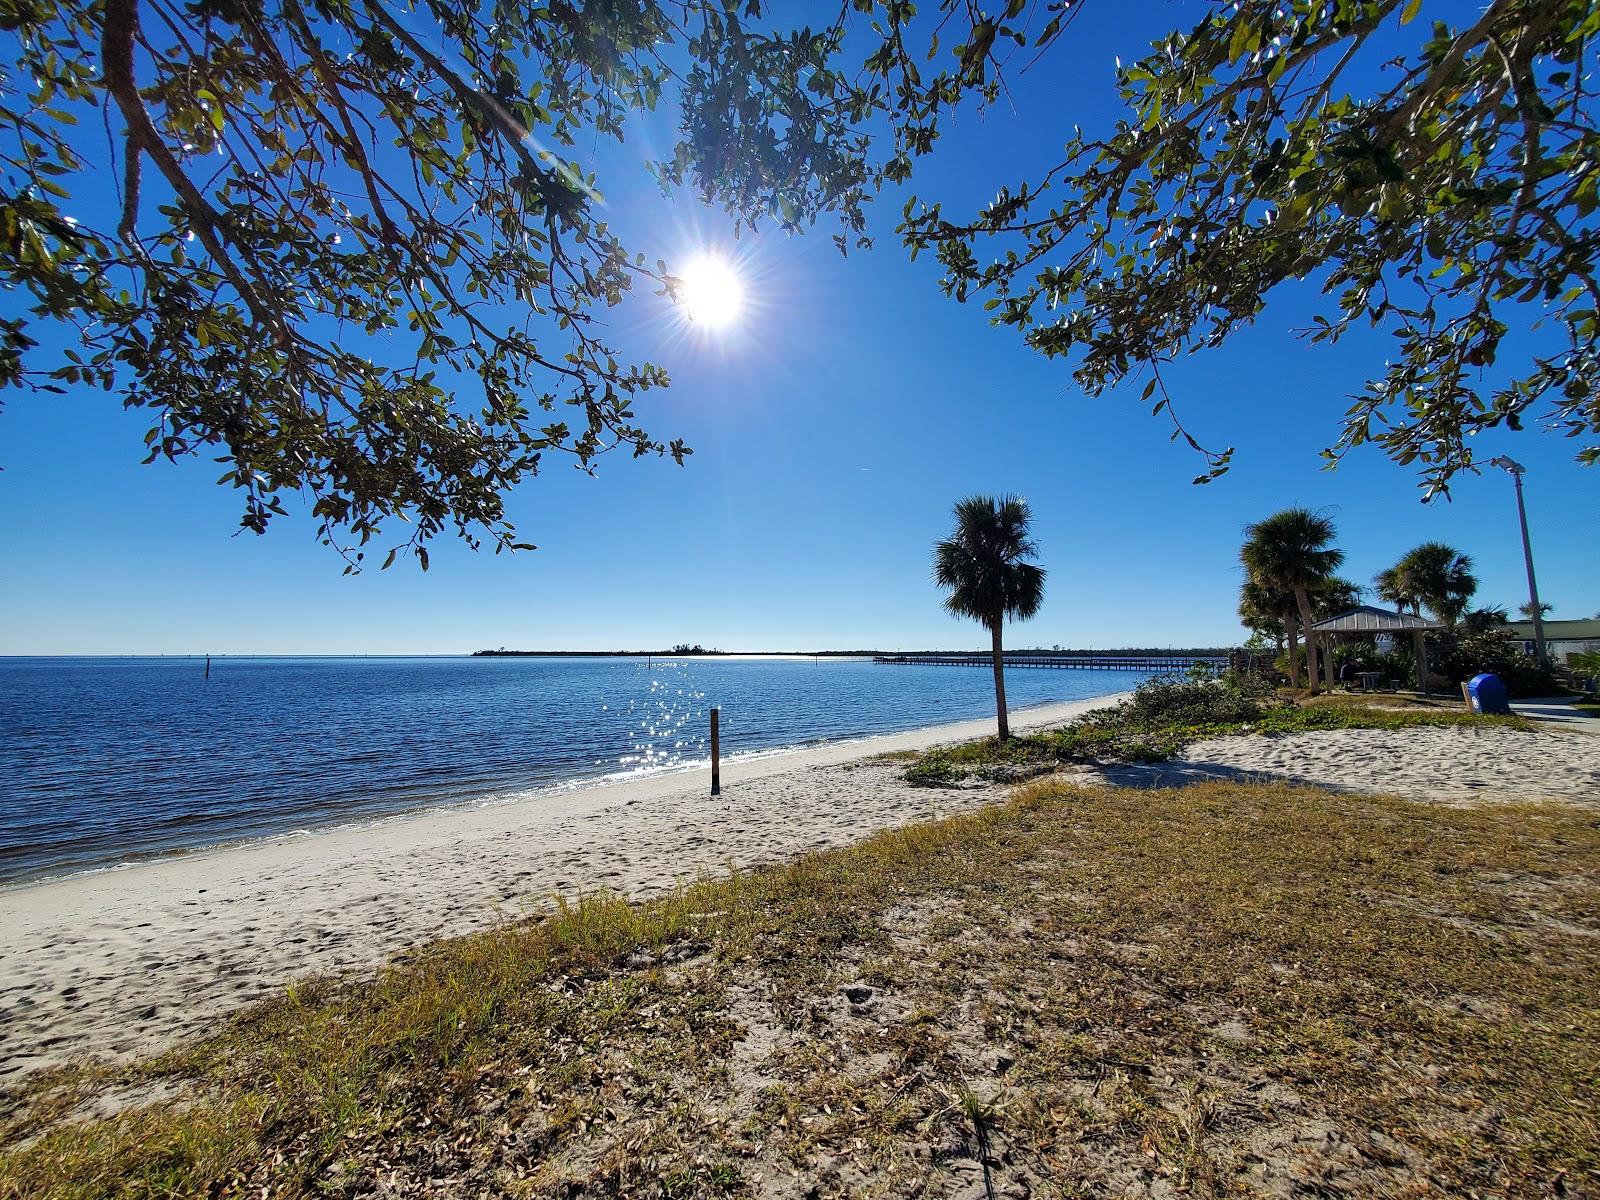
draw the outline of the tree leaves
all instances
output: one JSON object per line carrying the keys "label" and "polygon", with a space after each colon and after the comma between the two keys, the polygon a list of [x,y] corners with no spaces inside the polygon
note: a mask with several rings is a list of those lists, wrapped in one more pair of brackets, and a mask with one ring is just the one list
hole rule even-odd
{"label": "tree leaves", "polygon": [[[1149,56],[1117,72],[1127,118],[1102,135],[1074,133],[1060,161],[965,223],[950,219],[938,205],[908,204],[899,232],[913,256],[931,249],[943,267],[943,290],[960,301],[979,296],[992,316],[1046,356],[1071,355],[1078,385],[1097,395],[1142,369],[1220,345],[1260,315],[1279,284],[1307,280],[1325,299],[1305,337],[1333,342],[1360,325],[1383,328],[1399,346],[1350,407],[1328,461],[1370,440],[1419,473],[1426,497],[1443,493],[1454,473],[1473,464],[1469,438],[1486,427],[1518,428],[1531,405],[1546,402],[1545,425],[1586,442],[1578,460],[1600,459],[1600,349],[1597,345],[1600,149],[1589,97],[1572,82],[1588,74],[1600,15],[1584,3],[1497,4],[1416,31],[1417,0],[1342,0],[1335,4],[1242,0],[1158,41]],[[1523,333],[1515,363],[1502,350],[1512,329]]]}
{"label": "tree leaves", "polygon": [[[613,450],[686,459],[688,446],[647,434],[633,414],[636,398],[670,381],[658,365],[621,362],[604,335],[605,314],[664,278],[623,245],[604,218],[599,188],[565,149],[620,136],[631,114],[652,109],[677,86],[680,140],[654,168],[666,184],[691,186],[743,224],[771,216],[795,229],[830,214],[857,237],[872,176],[855,123],[881,104],[833,69],[841,31],[748,29],[721,5],[517,6],[482,0],[439,0],[407,9],[381,0],[174,5],[158,0],[33,0],[0,6],[13,84],[0,98],[0,280],[32,306],[2,327],[0,383],[47,389],[96,385],[151,413],[150,455],[169,459],[216,451],[243,497],[242,528],[263,532],[292,496],[304,496],[325,540],[355,569],[378,531],[399,522],[424,568],[426,542],[444,530],[503,549],[527,548],[505,516],[505,494],[558,453],[588,471]],[[71,124],[103,107],[110,139],[72,139]],[[78,343],[83,357],[50,357],[41,344]],[[55,322],[69,332],[46,343],[27,331]],[[115,199],[88,204],[66,203],[85,192]]]}

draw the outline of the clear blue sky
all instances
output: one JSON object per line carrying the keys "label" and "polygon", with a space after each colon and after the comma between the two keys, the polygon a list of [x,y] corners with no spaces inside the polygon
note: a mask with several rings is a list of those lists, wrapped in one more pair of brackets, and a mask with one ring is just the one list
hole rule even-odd
{"label": "clear blue sky", "polygon": [[[1033,503],[1048,582],[1043,612],[1007,635],[1011,645],[1215,644],[1238,641],[1236,552],[1243,524],[1291,503],[1326,509],[1337,523],[1350,577],[1362,583],[1420,540],[1443,539],[1474,556],[1482,583],[1479,601],[1514,608],[1526,598],[1511,481],[1501,472],[1458,478],[1452,502],[1421,505],[1415,478],[1371,450],[1325,472],[1316,453],[1335,438],[1339,414],[1383,350],[1381,338],[1313,349],[1291,336],[1308,310],[1303,296],[1287,295],[1242,337],[1167,373],[1186,420],[1203,442],[1238,445],[1235,469],[1205,488],[1188,483],[1202,467],[1138,401],[1138,386],[1095,400],[1078,393],[1068,372],[939,294],[932,263],[909,264],[892,233],[898,198],[875,205],[876,249],[841,258],[826,237],[748,236],[736,245],[752,307],[734,334],[688,338],[663,302],[645,295],[615,316],[618,341],[670,369],[676,386],[639,404],[641,423],[660,436],[683,436],[696,451],[683,468],[658,460],[604,461],[592,479],[560,463],[513,495],[510,514],[539,551],[498,558],[440,539],[428,574],[407,563],[349,578],[303,516],[279,521],[264,538],[235,534],[240,507],[210,461],[141,466],[143,421],[104,393],[5,397],[0,439],[0,653],[445,653],[485,647],[646,648],[687,640],[731,649],[980,646],[980,630],[945,616],[928,575],[930,545],[947,530],[951,502],[969,492],[1019,491]],[[1196,5],[1155,6],[1140,27],[1124,7],[1098,6],[1078,28],[1074,46],[1014,84],[1015,106],[965,118],[915,184],[958,211],[1047,163],[1073,121],[1092,129],[1113,118],[1112,56],[1137,57],[1146,34],[1194,19]],[[1600,612],[1599,472],[1572,463],[1573,444],[1531,429],[1497,436],[1479,455],[1508,452],[1524,462],[1541,592],[1563,618]],[[725,224],[689,203],[664,203],[636,174],[636,148],[602,153],[612,218],[646,254],[673,257],[728,238]]]}

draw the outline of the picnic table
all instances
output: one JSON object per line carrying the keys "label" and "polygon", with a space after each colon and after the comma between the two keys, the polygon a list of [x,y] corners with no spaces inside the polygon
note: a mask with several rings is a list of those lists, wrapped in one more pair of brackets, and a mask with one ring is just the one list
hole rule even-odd
{"label": "picnic table", "polygon": [[1356,677],[1360,682],[1363,691],[1377,691],[1381,686],[1383,679],[1383,673],[1375,671],[1364,671],[1357,673]]}

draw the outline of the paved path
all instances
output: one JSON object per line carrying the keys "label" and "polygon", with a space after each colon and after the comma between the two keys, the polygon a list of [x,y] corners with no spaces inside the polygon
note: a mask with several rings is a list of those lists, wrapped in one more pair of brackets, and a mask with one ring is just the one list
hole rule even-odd
{"label": "paved path", "polygon": [[1535,698],[1513,701],[1512,710],[1519,715],[1533,719],[1558,723],[1562,725],[1592,733],[1600,733],[1600,717],[1591,712],[1577,708],[1571,701],[1564,698]]}

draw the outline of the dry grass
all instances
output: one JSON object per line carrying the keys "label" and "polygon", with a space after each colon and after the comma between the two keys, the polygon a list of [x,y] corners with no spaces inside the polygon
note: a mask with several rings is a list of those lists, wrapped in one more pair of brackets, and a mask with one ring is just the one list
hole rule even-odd
{"label": "dry grass", "polygon": [[[9,1197],[300,1195],[341,1196],[886,1196],[980,1194],[985,1163],[1000,1195],[1371,1194],[1581,1195],[1600,1187],[1593,1081],[1600,1075],[1600,833],[1592,814],[1557,806],[1457,810],[1275,786],[1205,785],[1174,792],[1080,791],[1047,779],[1024,787],[1007,806],[893,832],[782,867],[703,883],[644,906],[595,897],[546,919],[438,946],[364,984],[305,986],[199,1043],[141,1068],[43,1083],[7,1113],[0,1194]],[[63,1098],[161,1079],[184,1081],[190,1093],[104,1119],[63,1119]]]}
{"label": "dry grass", "polygon": [[1437,694],[1426,696],[1411,692],[1321,692],[1313,696],[1308,692],[1302,691],[1293,695],[1296,702],[1305,707],[1340,707],[1396,709],[1418,711],[1464,713],[1469,711],[1460,697]]}

